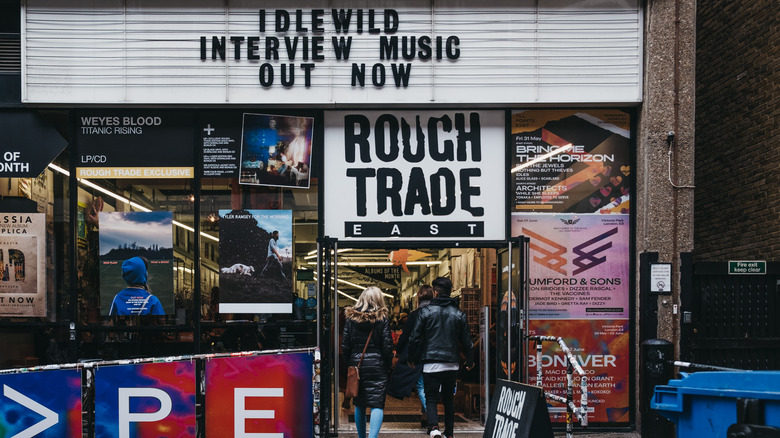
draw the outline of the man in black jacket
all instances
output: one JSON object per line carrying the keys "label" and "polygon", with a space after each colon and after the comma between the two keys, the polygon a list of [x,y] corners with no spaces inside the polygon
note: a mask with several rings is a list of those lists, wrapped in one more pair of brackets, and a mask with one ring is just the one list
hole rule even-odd
{"label": "man in black jacket", "polygon": [[428,421],[428,431],[431,437],[442,437],[438,425],[437,405],[440,398],[443,403],[445,412],[444,425],[444,436],[448,438],[453,437],[454,419],[454,407],[453,403],[457,374],[460,365],[460,354],[464,353],[466,369],[470,370],[474,366],[473,347],[466,316],[458,307],[458,300],[450,297],[452,284],[448,278],[440,277],[431,282],[434,289],[434,298],[428,306],[420,309],[417,322],[410,336],[408,344],[410,362],[414,362],[423,367],[423,373]]}

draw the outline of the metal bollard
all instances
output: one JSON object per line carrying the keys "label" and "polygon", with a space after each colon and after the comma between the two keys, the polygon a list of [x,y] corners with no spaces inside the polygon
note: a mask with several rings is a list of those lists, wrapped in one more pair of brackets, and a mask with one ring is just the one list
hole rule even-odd
{"label": "metal bollard", "polygon": [[671,361],[674,361],[674,345],[669,341],[657,339],[651,339],[641,343],[640,354],[640,401],[641,423],[641,438],[666,438],[675,436],[675,425],[650,407],[650,402],[654,394],[655,385],[667,385],[669,380],[674,378],[674,368]]}

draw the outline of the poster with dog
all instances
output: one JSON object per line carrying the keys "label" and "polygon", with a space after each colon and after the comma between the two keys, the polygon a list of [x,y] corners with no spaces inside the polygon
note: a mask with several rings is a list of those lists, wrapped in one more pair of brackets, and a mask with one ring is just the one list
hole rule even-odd
{"label": "poster with dog", "polygon": [[219,228],[220,232],[219,239],[220,295],[219,312],[238,314],[274,313],[291,313],[293,296],[292,273],[292,210],[220,210]]}

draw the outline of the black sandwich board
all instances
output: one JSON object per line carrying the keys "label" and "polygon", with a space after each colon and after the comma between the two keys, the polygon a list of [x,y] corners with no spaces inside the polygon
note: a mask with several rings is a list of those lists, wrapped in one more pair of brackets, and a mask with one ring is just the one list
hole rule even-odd
{"label": "black sandwich board", "polygon": [[494,393],[492,398],[484,431],[483,438],[554,438],[543,390],[539,387],[498,379],[496,384]]}

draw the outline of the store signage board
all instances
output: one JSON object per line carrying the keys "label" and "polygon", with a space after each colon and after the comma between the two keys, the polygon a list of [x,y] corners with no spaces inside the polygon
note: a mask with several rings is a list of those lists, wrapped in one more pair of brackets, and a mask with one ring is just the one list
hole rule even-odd
{"label": "store signage board", "polygon": [[193,151],[194,135],[193,127],[195,123],[193,113],[186,111],[156,110],[85,110],[78,113],[76,118],[77,158],[77,177],[85,178],[193,178],[195,160]]}
{"label": "store signage board", "polygon": [[[291,6],[288,2],[232,2],[227,6],[217,2],[99,2],[84,0],[28,0],[22,10],[23,103],[144,104],[189,104],[193,105],[264,104],[283,106],[306,104],[460,104],[464,102],[517,103],[641,103],[642,95],[643,2],[636,0],[600,0],[597,7],[578,0],[538,1],[427,2],[404,0],[359,9],[354,2],[316,0]],[[82,23],[94,21],[99,16],[100,33]],[[604,40],[619,42],[610,50],[604,50]],[[50,29],[57,28],[57,38],[51,38]],[[68,56],[51,56],[67,49]]]}
{"label": "store signage board", "polygon": [[728,275],[766,275],[766,261],[746,261],[728,261]]}
{"label": "store signage board", "polygon": [[38,177],[46,167],[66,147],[67,142],[55,129],[35,112],[4,112],[0,114],[0,130],[3,134],[3,140],[0,144],[0,177]]}
{"label": "store signage board", "polygon": [[506,239],[506,186],[504,136],[504,113],[499,111],[460,111],[330,112],[325,113],[325,142],[323,180],[324,235],[348,241],[381,241],[396,240],[425,242],[436,241],[500,241]]}

